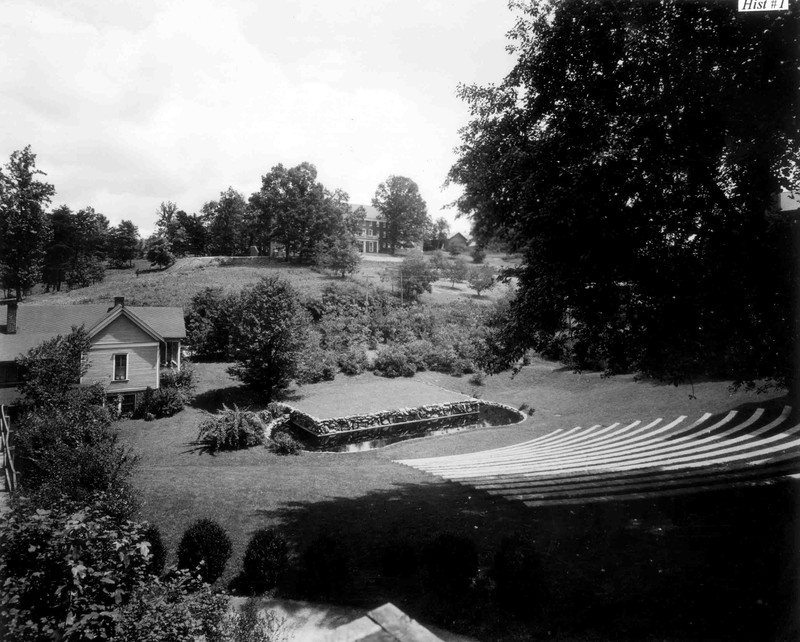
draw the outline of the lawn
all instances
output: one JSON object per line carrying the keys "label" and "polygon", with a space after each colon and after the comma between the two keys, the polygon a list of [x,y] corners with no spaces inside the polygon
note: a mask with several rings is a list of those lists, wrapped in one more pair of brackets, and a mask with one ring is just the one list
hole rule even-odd
{"label": "lawn", "polygon": [[[389,600],[417,619],[486,639],[530,639],[537,636],[571,640],[664,639],[790,639],[795,631],[797,482],[755,489],[715,493],[665,500],[541,510],[494,498],[394,463],[393,459],[465,452],[516,443],[559,427],[687,415],[782,402],[782,398],[728,392],[726,383],[709,381],[678,388],[623,377],[603,378],[594,373],[578,374],[538,360],[515,376],[488,377],[480,387],[465,379],[430,373],[419,373],[405,392],[439,386],[437,390],[474,395],[519,407],[524,402],[536,411],[523,424],[414,440],[363,453],[304,453],[296,457],[280,457],[260,448],[211,456],[195,446],[196,426],[204,411],[226,403],[264,405],[228,378],[223,364],[197,364],[200,386],[197,405],[172,418],[150,422],[126,420],[118,425],[123,439],[142,455],[135,481],[142,492],[143,516],[159,525],[172,551],[188,523],[203,516],[219,520],[232,536],[235,550],[222,584],[236,575],[248,537],[257,527],[279,526],[300,551],[320,532],[335,535],[349,547],[353,581],[337,596],[337,602],[370,609]],[[414,578],[390,577],[382,571],[388,543],[419,543],[444,530],[471,537],[480,549],[482,569],[487,569],[503,537],[520,531],[534,537],[540,554],[542,599],[531,606],[534,621],[523,625],[478,591],[456,612],[433,599]],[[370,392],[396,384],[367,374],[353,380],[340,375],[334,383],[299,388],[288,395],[320,406],[361,386]]]}
{"label": "lawn", "polygon": [[[115,296],[125,296],[129,305],[150,305],[187,306],[193,295],[207,287],[220,287],[227,292],[236,291],[259,280],[266,274],[277,272],[289,280],[296,288],[307,296],[315,296],[327,283],[342,281],[339,277],[323,274],[308,267],[264,257],[189,257],[179,259],[166,270],[151,269],[146,260],[136,260],[132,268],[107,270],[104,281],[84,288],[45,293],[40,286],[26,301],[41,304],[60,304],[101,303],[112,301]],[[482,305],[507,294],[508,286],[503,283],[479,297],[464,283],[458,283],[453,287],[449,281],[438,281],[432,284],[432,292],[422,296],[423,302],[449,303],[453,301],[469,300]],[[391,269],[403,259],[386,255],[365,256],[353,279],[374,288],[392,289]],[[498,256],[493,256],[487,261],[496,267],[513,265]]]}

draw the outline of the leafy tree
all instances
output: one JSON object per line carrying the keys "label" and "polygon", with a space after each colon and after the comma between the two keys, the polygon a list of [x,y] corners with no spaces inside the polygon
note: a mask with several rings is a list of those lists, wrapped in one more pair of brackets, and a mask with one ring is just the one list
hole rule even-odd
{"label": "leafy tree", "polygon": [[416,301],[423,293],[432,291],[431,285],[437,278],[436,271],[418,250],[408,254],[394,274],[394,279],[405,301]]}
{"label": "leafy tree", "polygon": [[40,280],[50,233],[45,209],[56,190],[52,185],[37,179],[37,175],[45,174],[35,166],[36,156],[28,145],[22,150],[14,151],[4,169],[0,171],[0,270],[5,288],[14,290],[18,300]]}
{"label": "leafy tree", "polygon": [[51,232],[45,255],[44,266],[44,281],[48,289],[60,291],[62,283],[65,281],[73,255],[74,234],[72,220],[73,216],[72,212],[68,206],[63,205],[53,210],[49,215],[49,225]]}
{"label": "leafy tree", "polygon": [[157,213],[156,227],[159,235],[166,237],[171,241],[178,223],[176,215],[178,211],[176,203],[169,201],[164,201],[159,206]]}
{"label": "leafy tree", "polygon": [[797,249],[791,246],[798,224],[776,211],[773,202],[781,187],[798,188],[796,160],[800,151],[796,70],[800,63],[799,6],[780,13],[738,14],[734,4],[713,2],[600,2],[577,0],[569,2],[539,2],[521,6],[523,14],[510,35],[518,62],[499,86],[459,88],[471,108],[472,120],[462,131],[458,159],[448,179],[465,187],[458,208],[471,216],[478,241],[500,240],[524,254],[517,295],[507,313],[497,318],[496,370],[509,365],[529,348],[559,353],[578,365],[599,364],[609,372],[638,371],[677,383],[701,372],[751,381],[766,376],[788,384],[799,370],[792,361],[798,336],[797,315],[791,304],[798,290]]}
{"label": "leafy tree", "polygon": [[427,231],[427,239],[434,249],[438,250],[442,250],[449,236],[450,230],[450,225],[446,218],[440,217],[432,222]]}
{"label": "leafy tree", "polygon": [[73,327],[69,334],[57,336],[41,343],[16,359],[16,365],[23,381],[17,386],[25,404],[29,406],[60,406],[69,400],[80,380],[87,372],[89,363],[82,357],[88,354],[91,344],[88,334],[83,328]]}
{"label": "leafy tree", "polygon": [[357,248],[355,240],[352,236],[343,235],[318,244],[315,256],[315,262],[318,267],[338,274],[343,278],[358,271],[361,261],[361,254]]}
{"label": "leafy tree", "polygon": [[287,281],[277,276],[265,276],[260,282],[242,291],[237,308],[230,314],[232,352],[237,364],[229,369],[232,374],[253,388],[264,393],[267,401],[271,401],[276,392],[286,387],[297,372],[301,352],[306,344],[307,330],[309,322],[308,314],[299,302],[296,291]]}
{"label": "leafy tree", "polygon": [[468,269],[467,281],[471,289],[475,290],[479,297],[483,291],[491,289],[496,284],[494,270],[489,266],[482,266]]}
{"label": "leafy tree", "polygon": [[122,220],[118,226],[112,229],[109,235],[109,257],[112,264],[118,267],[123,267],[126,263],[131,267],[133,264],[133,259],[137,257],[140,239],[137,227],[130,220]]}
{"label": "leafy tree", "polygon": [[386,231],[388,247],[393,255],[397,246],[405,246],[422,239],[425,224],[428,220],[426,204],[419,193],[419,189],[416,183],[409,178],[400,176],[390,176],[386,181],[380,184],[372,201],[373,206],[381,213],[386,222]]}
{"label": "leafy tree", "polygon": [[264,246],[269,238],[284,245],[286,260],[295,255],[302,260],[310,260],[314,255],[317,244],[321,241],[328,241],[333,238],[355,234],[363,219],[363,210],[352,211],[348,195],[340,189],[330,193],[318,180],[315,165],[305,162],[295,167],[287,169],[281,164],[272,168],[270,172],[262,177],[261,190],[251,196],[250,203],[258,232],[254,234],[254,238],[261,238]]}
{"label": "leafy tree", "polygon": [[187,341],[194,354],[204,358],[219,359],[231,358],[231,325],[229,321],[230,310],[238,308],[237,294],[226,295],[221,288],[205,288],[192,297],[185,316],[187,332]]}
{"label": "leafy tree", "polygon": [[175,257],[172,252],[171,244],[167,238],[163,236],[154,236],[149,239],[147,243],[147,247],[145,255],[150,264],[159,266],[163,269],[172,265],[175,261]]}
{"label": "leafy tree", "polygon": [[187,254],[200,255],[205,254],[208,243],[208,231],[205,226],[203,216],[196,214],[188,214],[180,209],[175,215],[177,223],[172,240],[175,253],[182,256]]}
{"label": "leafy tree", "polygon": [[219,200],[206,203],[203,207],[203,212],[208,221],[208,250],[215,255],[242,255],[246,249],[245,244],[247,240],[244,235],[244,224],[247,205],[243,195],[231,188],[221,193]]}
{"label": "leafy tree", "polygon": [[466,279],[469,274],[469,270],[464,261],[456,257],[449,259],[445,265],[444,274],[447,279],[451,281],[451,286],[454,287],[456,282],[460,282]]}

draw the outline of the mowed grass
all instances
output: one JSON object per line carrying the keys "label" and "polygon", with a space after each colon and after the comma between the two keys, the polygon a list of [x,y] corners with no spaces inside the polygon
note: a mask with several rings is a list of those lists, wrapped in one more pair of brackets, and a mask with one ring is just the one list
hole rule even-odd
{"label": "mowed grass", "polygon": [[[296,457],[279,457],[262,448],[210,456],[193,443],[203,410],[234,403],[259,408],[263,402],[228,378],[224,364],[197,364],[200,386],[197,404],[174,417],[153,422],[127,421],[119,423],[121,438],[142,455],[136,480],[143,502],[143,517],[159,525],[172,552],[186,526],[203,516],[218,520],[232,536],[235,550],[222,586],[237,573],[248,538],[258,527],[279,527],[300,551],[321,533],[336,535],[350,547],[353,582],[337,596],[339,602],[369,609],[390,600],[418,619],[472,634],[481,639],[703,639],[791,639],[796,632],[797,482],[669,499],[535,510],[439,479],[393,462],[397,459],[472,451],[519,442],[561,427],[697,414],[784,402],[780,397],[728,392],[726,382],[706,382],[682,388],[635,381],[630,377],[603,378],[593,373],[580,375],[539,360],[515,376],[488,377],[480,387],[467,380],[433,373],[418,373],[419,381],[514,406],[526,403],[536,410],[523,424],[409,441],[364,453],[304,453]],[[519,532],[534,538],[541,557],[542,603],[530,605],[535,617],[527,624],[518,623],[487,599],[468,604],[468,613],[454,621],[412,581],[388,577],[382,571],[387,543],[402,541],[423,542],[444,530],[471,537],[480,549],[482,568],[487,571],[503,537]],[[358,394],[358,380],[374,395],[372,374],[353,380],[340,375],[334,383],[318,387],[325,393]],[[305,386],[287,396],[313,399],[315,386]],[[389,391],[396,382],[379,380]]]}

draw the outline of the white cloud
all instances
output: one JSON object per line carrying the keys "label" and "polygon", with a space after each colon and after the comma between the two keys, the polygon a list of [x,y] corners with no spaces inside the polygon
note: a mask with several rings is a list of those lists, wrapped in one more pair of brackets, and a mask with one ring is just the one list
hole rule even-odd
{"label": "white cloud", "polygon": [[[157,204],[168,199],[193,212],[230,185],[246,194],[258,188],[260,176],[277,163],[293,165],[306,160],[318,166],[320,179],[328,188],[344,188],[355,202],[368,203],[378,184],[394,173],[416,179],[434,217],[457,192],[442,193],[439,188],[453,159],[458,127],[466,121],[466,110],[454,95],[456,81],[500,80],[502,63],[493,79],[479,77],[488,67],[485,51],[491,42],[497,47],[496,61],[503,61],[503,31],[512,23],[506,10],[490,0],[459,4],[457,10],[442,1],[412,9],[402,2],[290,3],[277,7],[272,3],[191,1],[143,3],[135,15],[128,4],[11,2],[0,14],[0,113],[0,153],[4,157],[30,143],[38,156],[38,164],[58,190],[55,202],[77,207],[92,205],[112,220],[131,219],[144,230],[152,230]],[[486,16],[494,16],[495,24],[487,24]]]}

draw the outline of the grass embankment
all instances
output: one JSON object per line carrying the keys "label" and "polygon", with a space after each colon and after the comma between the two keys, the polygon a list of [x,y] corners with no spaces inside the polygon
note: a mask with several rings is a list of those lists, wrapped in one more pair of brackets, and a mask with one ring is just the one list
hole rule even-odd
{"label": "grass embankment", "polygon": [[[725,382],[703,382],[692,389],[633,382],[631,377],[603,378],[595,374],[578,375],[538,361],[515,376],[490,377],[478,389],[483,398],[518,406],[527,402],[536,412],[520,425],[410,441],[371,452],[347,454],[305,453],[298,457],[278,457],[261,448],[209,457],[193,445],[200,408],[191,408],[172,418],[153,422],[127,421],[119,425],[123,438],[143,455],[136,479],[142,494],[144,517],[158,524],[173,551],[183,530],[195,519],[209,516],[221,522],[234,540],[234,554],[222,583],[234,576],[251,532],[265,526],[279,526],[300,550],[321,532],[338,536],[351,550],[352,583],[336,597],[340,603],[370,608],[391,600],[414,617],[487,639],[524,639],[551,634],[562,639],[774,639],[792,633],[796,562],[796,487],[792,484],[671,499],[534,511],[393,463],[392,459],[471,451],[519,442],[555,428],[720,411],[782,400],[728,391]],[[471,537],[480,549],[482,567],[487,570],[502,538],[519,531],[535,538],[541,557],[540,581],[544,592],[539,604],[532,604],[533,621],[519,625],[479,593],[467,599],[455,614],[422,590],[416,578],[388,577],[381,571],[388,542],[421,542],[443,530]],[[200,364],[198,405],[211,409],[225,401],[258,404],[225,375],[222,364]],[[449,390],[476,391],[467,379],[428,373],[416,376]],[[345,395],[358,396],[358,379],[341,378],[322,386],[329,395],[337,384]],[[389,408],[395,381],[384,380]],[[314,385],[293,392],[312,399]]]}
{"label": "grass embankment", "polygon": [[[317,272],[308,267],[264,257],[189,257],[179,259],[166,270],[151,269],[147,260],[136,260],[131,268],[107,270],[104,281],[87,287],[46,293],[41,288],[26,300],[32,303],[51,304],[105,303],[117,296],[125,296],[129,305],[187,306],[193,295],[207,287],[220,287],[227,292],[237,291],[256,282],[267,273],[278,271],[306,296],[317,296],[326,283],[343,281],[339,277]],[[445,304],[463,299],[483,304],[495,300],[508,292],[508,285],[501,284],[479,297],[464,283],[452,284],[445,279],[432,283],[432,292],[423,295],[422,302]],[[393,291],[391,271],[403,258],[384,255],[364,257],[358,271],[352,278],[372,288],[380,288]],[[491,255],[486,262],[497,268],[511,266],[515,262]]]}

